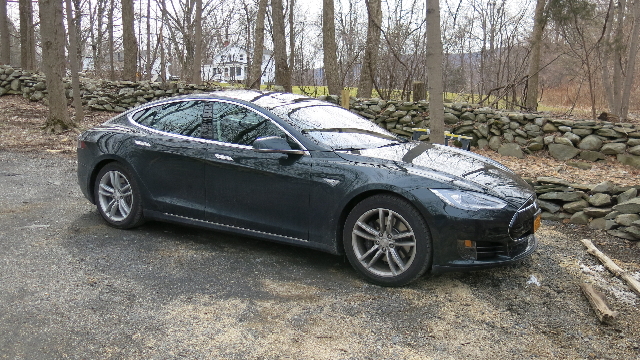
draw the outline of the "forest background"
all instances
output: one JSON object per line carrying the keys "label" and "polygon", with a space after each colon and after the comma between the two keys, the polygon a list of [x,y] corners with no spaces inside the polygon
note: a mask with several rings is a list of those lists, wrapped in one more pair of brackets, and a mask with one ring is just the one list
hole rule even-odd
{"label": "forest background", "polygon": [[[256,88],[278,84],[288,91],[302,91],[309,95],[338,94],[344,88],[354,89],[358,97],[378,97],[411,100],[413,82],[436,83],[428,78],[442,78],[442,91],[446,99],[517,110],[542,110],[595,118],[600,114],[609,120],[624,121],[640,109],[640,91],[635,81],[637,48],[640,31],[640,0],[439,0],[322,0],[64,0],[0,0],[0,62],[33,71],[43,70],[47,76],[50,110],[48,129],[58,131],[73,127],[83,112],[76,111],[76,121],[69,118],[63,91],[55,90],[64,75],[74,77],[75,95],[80,93],[78,82],[80,76],[101,79],[137,81],[150,80],[154,75],[154,64],[159,64],[159,80],[168,81],[169,77],[196,84],[202,82],[202,66],[211,62],[214,56],[231,43],[249,51],[247,70],[250,74],[242,86]],[[261,63],[251,59],[261,59],[264,51],[271,53],[275,61],[275,84],[260,84]],[[429,72],[430,57],[440,54],[442,59],[437,75]],[[439,16],[437,33],[427,27],[435,9]],[[83,69],[87,58],[92,59],[92,69]],[[428,42],[430,32],[442,40]]]}

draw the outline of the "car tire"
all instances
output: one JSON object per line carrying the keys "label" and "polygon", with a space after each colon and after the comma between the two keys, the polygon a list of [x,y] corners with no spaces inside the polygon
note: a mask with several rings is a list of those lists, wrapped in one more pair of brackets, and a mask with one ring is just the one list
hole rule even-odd
{"label": "car tire", "polygon": [[403,286],[419,278],[431,267],[432,255],[432,243],[430,233],[425,220],[415,207],[406,200],[397,196],[384,194],[371,196],[358,203],[347,216],[343,233],[343,241],[345,252],[352,266],[366,279],[375,284],[383,286]]}
{"label": "car tire", "polygon": [[130,174],[128,170],[118,163],[109,163],[98,172],[94,187],[94,196],[97,208],[104,220],[111,226],[122,229],[129,229],[141,225],[144,221],[139,189],[135,180]]}

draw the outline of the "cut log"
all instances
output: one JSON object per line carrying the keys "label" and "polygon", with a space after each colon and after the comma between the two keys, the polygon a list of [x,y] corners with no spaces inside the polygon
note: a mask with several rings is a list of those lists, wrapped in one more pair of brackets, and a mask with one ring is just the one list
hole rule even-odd
{"label": "cut log", "polygon": [[599,291],[594,288],[592,284],[584,283],[580,285],[580,286],[592,307],[598,318],[600,322],[609,324],[613,322],[617,316],[618,312],[610,310],[607,305],[606,300],[603,294]]}
{"label": "cut log", "polygon": [[630,273],[625,270],[621,268],[616,264],[608,257],[596,248],[591,241],[587,239],[580,240],[587,248],[587,252],[592,255],[596,257],[604,266],[616,276],[624,280],[627,284],[636,294],[640,296],[640,282],[633,277],[632,277]]}

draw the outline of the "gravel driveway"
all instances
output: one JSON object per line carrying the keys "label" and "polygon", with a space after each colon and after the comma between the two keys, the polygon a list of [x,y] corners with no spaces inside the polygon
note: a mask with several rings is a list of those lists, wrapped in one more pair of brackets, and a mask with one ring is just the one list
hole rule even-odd
{"label": "gravel driveway", "polygon": [[[134,359],[214,359],[515,359],[544,358],[573,359],[640,359],[640,299],[598,265],[577,240],[587,235],[626,268],[639,273],[640,248],[625,241],[555,223],[545,223],[540,233],[540,249],[532,258],[512,266],[478,272],[431,275],[406,288],[381,288],[362,281],[343,258],[314,251],[213,232],[152,222],[130,232],[109,228],[100,218],[95,208],[83,198],[76,183],[75,160],[71,155],[0,151],[0,359]],[[621,313],[614,325],[600,325],[579,288],[582,281],[592,281],[604,289],[611,307]]]}

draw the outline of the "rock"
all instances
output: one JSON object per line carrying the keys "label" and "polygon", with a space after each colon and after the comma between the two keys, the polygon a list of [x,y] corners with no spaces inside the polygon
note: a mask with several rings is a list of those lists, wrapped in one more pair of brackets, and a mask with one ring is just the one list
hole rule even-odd
{"label": "rock", "polygon": [[499,136],[492,136],[489,140],[489,146],[492,150],[496,151],[499,149],[502,144],[501,140]]}
{"label": "rock", "polygon": [[606,159],[605,155],[596,151],[584,150],[580,152],[579,156],[581,159],[594,162],[598,160],[604,160]]}
{"label": "rock", "polygon": [[612,193],[613,189],[615,188],[615,184],[613,182],[609,181],[605,181],[598,184],[594,187],[593,187],[591,191],[595,193]]}
{"label": "rock", "polygon": [[561,213],[556,213],[542,212],[541,216],[542,220],[557,221],[562,221],[562,220],[570,217],[570,215],[569,214]]}
{"label": "rock", "polygon": [[577,135],[571,132],[566,132],[563,137],[567,138],[568,139],[572,142],[573,145],[577,145],[581,140],[580,136]]}
{"label": "rock", "polygon": [[584,193],[580,191],[574,192],[552,192],[543,194],[539,196],[539,199],[546,200],[558,200],[566,202],[572,202],[581,200],[584,194]]}
{"label": "rock", "polygon": [[602,146],[601,151],[603,154],[610,155],[614,155],[624,153],[626,149],[626,144],[622,143],[607,143]]}
{"label": "rock", "polygon": [[582,210],[584,213],[591,217],[596,218],[605,218],[606,220],[607,215],[611,213],[613,209],[609,208],[605,208],[587,207]]}
{"label": "rock", "polygon": [[544,145],[543,143],[535,142],[531,142],[527,147],[528,150],[533,151],[538,151],[544,149]]}
{"label": "rock", "polygon": [[16,79],[12,81],[11,80],[10,89],[15,91],[19,91],[21,87],[20,80],[18,79]]}
{"label": "rock", "polygon": [[485,139],[484,138],[480,138],[479,140],[478,138],[478,146],[477,144],[478,149],[485,149],[489,146],[489,142]]}
{"label": "rock", "polygon": [[614,210],[624,214],[636,214],[640,213],[640,197],[637,197],[623,203],[619,203],[619,204],[614,206],[613,209]]}
{"label": "rock", "polygon": [[616,223],[623,226],[630,226],[636,221],[640,220],[640,215],[636,214],[621,214],[616,217],[615,220]]}
{"label": "rock", "polygon": [[610,230],[618,228],[620,226],[613,220],[606,220],[605,218],[605,230]]}
{"label": "rock", "polygon": [[555,137],[554,142],[557,144],[565,145],[573,147],[574,146],[572,141],[569,139],[565,137]]}
{"label": "rock", "polygon": [[605,219],[609,220],[613,220],[614,219],[619,215],[622,213],[618,211],[613,211],[611,212],[605,216]]}
{"label": "rock", "polygon": [[607,194],[600,193],[596,193],[588,198],[588,202],[592,205],[596,207],[611,205],[611,196]]}
{"label": "rock", "polygon": [[589,223],[589,216],[582,212],[577,212],[570,217],[569,223],[575,224],[586,225]]}
{"label": "rock", "polygon": [[554,142],[555,137],[554,135],[550,135],[543,138],[544,144],[547,145],[548,145]]}
{"label": "rock", "polygon": [[28,98],[32,101],[39,101],[43,99],[45,97],[43,92],[41,91],[36,91]]}
{"label": "rock", "polygon": [[559,211],[562,207],[552,202],[542,200],[538,200],[538,205],[539,203],[540,208],[551,213],[555,213]]}
{"label": "rock", "polygon": [[504,156],[509,156],[519,158],[521,159],[525,157],[519,145],[512,143],[508,143],[510,144],[505,144],[501,146],[498,150],[498,153]]}
{"label": "rock", "polygon": [[571,127],[567,126],[559,126],[558,129],[561,132],[566,133],[571,131],[572,129]]}
{"label": "rock", "polygon": [[617,160],[621,163],[625,165],[632,166],[632,167],[640,169],[640,156],[631,155],[623,154],[618,154],[617,156]]}
{"label": "rock", "polygon": [[640,240],[640,227],[631,226],[623,229],[626,233],[631,234],[635,239],[633,240]]}
{"label": "rock", "polygon": [[475,121],[476,117],[475,116],[472,112],[465,112],[460,116],[460,120],[468,120]]}
{"label": "rock", "polygon": [[592,135],[588,135],[590,136],[587,136],[579,143],[578,148],[585,150],[595,151],[599,150],[602,146],[603,142],[602,141],[599,137]]}
{"label": "rock", "polygon": [[627,143],[628,146],[631,147],[639,146],[640,144],[640,139],[636,138],[632,138],[628,140]]}
{"label": "rock", "polygon": [[556,185],[569,186],[569,182],[566,180],[560,178],[554,177],[537,177],[536,180],[539,183],[554,184]]}
{"label": "rock", "polygon": [[634,188],[631,188],[618,195],[617,198],[618,203],[623,203],[628,201],[636,197],[638,193],[638,190]]}
{"label": "rock", "polygon": [[598,218],[591,220],[591,222],[589,224],[589,228],[593,229],[602,230],[606,229],[607,222],[608,221],[603,218]]}
{"label": "rock", "polygon": [[450,113],[445,113],[444,116],[444,123],[450,125],[456,124],[459,120],[456,116]]}
{"label": "rock", "polygon": [[573,214],[581,211],[589,206],[588,202],[584,200],[577,200],[579,201],[570,202],[566,204],[562,207],[564,211]]}
{"label": "rock", "polygon": [[550,122],[547,122],[547,123],[543,125],[542,130],[543,131],[546,133],[557,132],[558,130],[558,128]]}
{"label": "rock", "polygon": [[567,161],[566,165],[574,167],[584,170],[590,170],[593,166],[590,164],[585,162],[575,161]]}
{"label": "rock", "polygon": [[636,237],[633,235],[621,230],[617,229],[618,230],[609,230],[606,232],[610,235],[621,238],[629,240],[636,240]]}
{"label": "rock", "polygon": [[573,133],[581,137],[585,137],[591,134],[592,134],[593,130],[589,129],[574,128],[572,131]]}
{"label": "rock", "polygon": [[603,128],[596,131],[596,134],[602,136],[612,138],[618,138],[624,136],[612,129],[607,129]]}
{"label": "rock", "polygon": [[633,155],[640,156],[640,145],[638,145],[633,147],[632,147],[628,149],[628,152]]}
{"label": "rock", "polygon": [[[580,150],[572,146],[565,145],[559,144],[549,144],[549,149],[550,155],[556,159],[561,161],[565,161],[570,159],[574,157],[580,153]],[[570,143],[569,139],[564,139],[566,140]]]}

